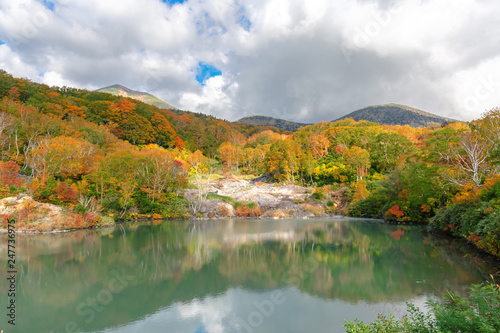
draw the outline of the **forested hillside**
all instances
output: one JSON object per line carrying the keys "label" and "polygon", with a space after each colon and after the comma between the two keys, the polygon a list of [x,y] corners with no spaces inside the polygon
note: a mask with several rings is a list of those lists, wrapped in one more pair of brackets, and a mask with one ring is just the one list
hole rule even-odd
{"label": "forested hillside", "polygon": [[387,125],[408,125],[414,127],[424,127],[437,124],[440,125],[451,122],[457,122],[454,119],[443,117],[404,105],[396,104],[386,104],[384,105],[376,105],[363,108],[350,113],[336,120],[351,118],[357,121],[364,120]]}
{"label": "forested hillside", "polygon": [[300,128],[309,125],[304,123],[299,123],[271,117],[258,115],[253,116],[247,116],[240,119],[236,122],[256,125],[265,126],[271,126],[279,128],[283,130],[290,131],[294,132]]}
{"label": "forested hillside", "polygon": [[110,94],[67,87],[50,87],[23,79],[17,79],[1,70],[0,75],[0,98],[6,97],[15,102],[21,103],[25,106],[34,107],[41,113],[56,120],[65,121],[81,120],[98,125],[103,125],[118,138],[125,140],[135,145],[142,145],[154,143],[166,148],[186,148],[193,151],[199,149],[209,156],[213,156],[219,144],[228,140],[238,142],[250,135],[266,129],[258,126],[228,122],[203,114],[188,112],[175,112],[164,110],[140,101]]}
{"label": "forested hillside", "polygon": [[136,91],[128,88],[121,85],[116,84],[111,86],[105,87],[97,90],[97,92],[102,92],[107,93],[118,96],[125,97],[129,97],[157,107],[160,109],[169,110],[177,110],[179,109],[166,102],[160,99],[155,96],[145,92]]}
{"label": "forested hillside", "polygon": [[492,109],[480,119],[470,123],[456,122],[430,128],[379,124],[348,119],[303,127],[293,134],[279,133],[277,129],[225,122],[206,115],[162,110],[141,102],[108,94],[70,88],[51,88],[0,72],[0,130],[1,162],[0,166],[1,198],[25,192],[37,200],[70,207],[87,219],[83,226],[97,223],[99,214],[130,218],[143,213],[165,218],[188,216],[191,206],[183,194],[189,180],[199,183],[211,174],[231,172],[236,174],[269,175],[277,182],[291,182],[315,185],[310,197],[310,209],[337,212],[332,198],[340,192],[351,202],[347,213],[352,216],[379,217],[399,223],[428,223],[432,229],[451,232],[467,239],[486,251],[498,255],[500,224],[500,109]]}

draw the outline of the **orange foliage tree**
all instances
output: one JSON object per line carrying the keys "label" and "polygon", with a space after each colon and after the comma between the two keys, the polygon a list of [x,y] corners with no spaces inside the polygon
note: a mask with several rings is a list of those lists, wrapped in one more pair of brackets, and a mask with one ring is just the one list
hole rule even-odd
{"label": "orange foliage tree", "polygon": [[238,169],[242,158],[244,154],[243,148],[238,144],[233,144],[227,140],[219,146],[218,150],[221,161],[229,168],[234,168]]}
{"label": "orange foliage tree", "polygon": [[357,180],[363,179],[363,176],[367,174],[367,169],[370,168],[370,156],[368,152],[364,149],[356,146],[352,146],[352,147],[348,149],[343,152],[343,157],[347,164],[351,166],[352,168],[356,170],[356,174]]}
{"label": "orange foliage tree", "polygon": [[95,161],[94,156],[96,149],[94,145],[85,140],[79,139],[72,137],[61,136],[54,138],[49,138],[42,140],[38,146],[27,155],[27,163],[32,169],[36,177],[45,179],[50,175],[56,175],[65,178],[79,178],[83,175],[91,172]]}

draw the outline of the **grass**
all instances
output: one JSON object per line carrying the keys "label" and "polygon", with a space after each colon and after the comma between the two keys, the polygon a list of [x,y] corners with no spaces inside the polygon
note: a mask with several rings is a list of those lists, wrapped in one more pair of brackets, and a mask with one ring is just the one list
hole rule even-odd
{"label": "grass", "polygon": [[234,206],[237,202],[234,198],[229,197],[216,194],[212,193],[210,193],[207,195],[207,199],[210,200],[219,200],[230,204]]}

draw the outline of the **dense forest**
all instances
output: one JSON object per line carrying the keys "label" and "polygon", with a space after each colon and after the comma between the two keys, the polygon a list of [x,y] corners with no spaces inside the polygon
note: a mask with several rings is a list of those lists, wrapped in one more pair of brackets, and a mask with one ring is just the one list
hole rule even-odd
{"label": "dense forest", "polygon": [[[479,119],[468,123],[458,122],[420,128],[386,125],[349,119],[303,127],[293,134],[276,129],[223,121],[210,116],[190,112],[163,110],[136,100],[103,93],[64,87],[52,87],[13,77],[0,70],[0,138],[1,152],[0,175],[0,199],[25,191],[39,201],[69,206],[84,219],[86,225],[98,224],[100,213],[126,219],[136,211],[166,218],[187,216],[189,207],[183,193],[190,178],[217,173],[268,174],[277,182],[295,182],[314,186],[313,197],[327,199],[334,190],[342,189],[351,203],[346,213],[352,216],[382,217],[389,221],[404,223],[428,223],[430,229],[444,231],[466,238],[488,252],[499,256],[500,206],[500,109],[489,110]],[[336,210],[327,203],[325,209]]]}

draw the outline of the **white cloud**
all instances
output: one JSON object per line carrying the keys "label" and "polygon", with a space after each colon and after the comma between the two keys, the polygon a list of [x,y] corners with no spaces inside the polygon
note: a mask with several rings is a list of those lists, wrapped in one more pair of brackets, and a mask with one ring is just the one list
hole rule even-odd
{"label": "white cloud", "polygon": [[229,119],[237,118],[239,115],[234,113],[236,109],[234,103],[235,92],[238,90],[238,84],[225,79],[224,76],[215,76],[206,80],[205,84],[198,93],[193,92],[183,93],[179,101],[179,104],[182,109],[191,110],[196,110],[200,112],[212,114],[220,118]]}
{"label": "white cloud", "polygon": [[34,80],[36,80],[38,73],[35,67],[30,65],[26,65],[22,60],[18,54],[14,53],[8,45],[4,44],[0,46],[0,68],[3,69],[9,73],[13,73],[18,77],[25,77]]}
{"label": "white cloud", "polygon": [[[157,0],[83,1],[57,0],[53,12],[34,0],[5,0],[0,3],[0,40],[7,43],[0,46],[0,66],[11,74],[50,84],[70,84],[80,88],[94,89],[115,83],[150,92],[176,106],[233,120],[245,114],[264,114],[307,122],[330,120],[367,105],[393,102],[411,105],[437,114],[464,119],[476,118],[487,109],[497,106],[494,95],[464,104],[464,99],[472,96],[483,78],[500,81],[500,24],[497,19],[500,14],[500,2],[491,0],[412,0],[393,2],[381,0],[302,1],[298,0],[235,0],[213,1],[190,0],[172,7]],[[222,75],[209,79],[203,88],[194,80],[195,70],[199,61],[214,65],[222,71]],[[241,24],[242,15],[251,22],[248,32]]]}

